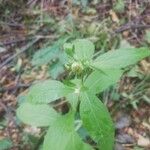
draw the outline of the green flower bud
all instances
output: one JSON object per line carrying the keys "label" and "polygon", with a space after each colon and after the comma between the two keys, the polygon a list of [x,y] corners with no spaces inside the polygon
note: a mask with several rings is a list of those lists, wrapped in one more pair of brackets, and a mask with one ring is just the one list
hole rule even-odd
{"label": "green flower bud", "polygon": [[78,62],[74,62],[71,66],[71,69],[73,72],[78,74],[82,72],[83,70],[84,69],[82,64]]}

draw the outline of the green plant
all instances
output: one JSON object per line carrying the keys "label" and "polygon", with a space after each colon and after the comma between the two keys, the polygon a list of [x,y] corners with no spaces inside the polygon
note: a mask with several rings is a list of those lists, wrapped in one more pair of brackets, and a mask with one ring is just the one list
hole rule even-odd
{"label": "green plant", "polygon": [[64,65],[66,62],[66,54],[62,50],[61,48],[62,46],[68,38],[64,37],[63,37],[58,40],[58,41],[53,43],[53,45],[49,46],[46,47],[41,49],[34,54],[32,61],[32,65],[37,67],[41,66],[45,64],[49,64],[49,71],[48,71],[50,75],[53,79],[56,79],[60,74],[64,72]]}
{"label": "green plant", "polygon": [[12,141],[9,139],[7,138],[3,138],[5,139],[0,139],[0,150],[4,150],[11,149],[11,148],[13,145]]}
{"label": "green plant", "polygon": [[[96,95],[106,89],[110,86],[116,83],[124,72],[124,68],[130,65],[134,64],[140,60],[150,55],[150,51],[146,48],[129,48],[114,50],[93,58],[94,54],[94,46],[92,42],[86,39],[79,39],[69,43],[65,43],[64,46],[65,51],[68,56],[68,62],[66,66],[70,71],[69,77],[62,82],[54,80],[48,80],[37,83],[30,88],[27,96],[27,100],[21,104],[17,111],[17,115],[24,123],[39,127],[49,127],[49,128],[45,136],[43,147],[44,150],[93,150],[96,146],[96,149],[105,150],[112,150],[114,143],[114,128],[112,120],[108,111],[105,105],[100,101]],[[54,101],[63,98],[65,103],[69,108],[68,112],[58,111],[54,105]],[[86,133],[85,139],[79,131],[80,129],[84,129]],[[87,141],[87,137],[90,138],[93,144],[89,144]]]}
{"label": "green plant", "polygon": [[117,0],[114,6],[114,10],[118,12],[122,12],[120,13],[124,12],[125,7],[125,3],[124,0]]}

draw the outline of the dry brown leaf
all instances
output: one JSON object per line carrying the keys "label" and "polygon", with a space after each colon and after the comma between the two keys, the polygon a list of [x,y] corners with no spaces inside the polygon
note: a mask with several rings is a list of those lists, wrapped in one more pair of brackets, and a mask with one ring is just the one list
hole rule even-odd
{"label": "dry brown leaf", "polygon": [[119,23],[119,19],[116,13],[112,10],[110,10],[109,13],[110,14],[113,21],[117,23]]}
{"label": "dry brown leaf", "polygon": [[140,135],[138,135],[138,139],[137,144],[140,146],[146,147],[150,146],[150,139],[142,136]]}
{"label": "dry brown leaf", "polygon": [[149,124],[145,122],[144,122],[141,124],[145,127],[150,130],[150,124]]}
{"label": "dry brown leaf", "polygon": [[150,63],[145,60],[142,60],[140,64],[141,64],[142,70],[147,73],[149,73],[150,71]]}

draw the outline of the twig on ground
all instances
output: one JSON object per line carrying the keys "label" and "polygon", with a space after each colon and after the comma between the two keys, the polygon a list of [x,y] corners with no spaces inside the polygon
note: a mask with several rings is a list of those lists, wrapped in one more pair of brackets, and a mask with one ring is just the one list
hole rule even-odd
{"label": "twig on ground", "polygon": [[123,32],[127,30],[134,29],[146,29],[150,28],[150,25],[134,24],[128,24],[124,25],[114,31],[114,33],[119,33]]}
{"label": "twig on ground", "polygon": [[[28,39],[16,39],[12,41],[7,41],[2,43],[2,45],[6,45],[4,46],[10,45],[16,43],[23,42],[27,40]],[[30,40],[30,39],[29,38],[29,40]]]}
{"label": "twig on ground", "polygon": [[39,37],[37,38],[32,41],[27,45],[23,47],[20,51],[7,59],[5,59],[7,60],[3,62],[0,66],[0,70],[7,64],[10,62],[16,57],[27,50],[34,44],[42,38]]}
{"label": "twig on ground", "polygon": [[26,88],[30,86],[32,84],[23,84],[19,83],[19,84],[9,87],[4,87],[0,89],[0,92],[2,92],[14,90],[20,88]]}
{"label": "twig on ground", "polygon": [[0,99],[0,105],[4,110],[5,111],[8,118],[8,121],[11,121],[16,125],[13,115],[10,108],[5,105],[2,101],[2,99]]}
{"label": "twig on ground", "polygon": [[16,43],[27,41],[29,41],[33,39],[34,38],[47,39],[55,39],[59,37],[56,35],[37,35],[33,37],[30,37],[22,39],[16,39],[12,41],[3,42],[3,44],[1,41],[2,45],[10,45]]}

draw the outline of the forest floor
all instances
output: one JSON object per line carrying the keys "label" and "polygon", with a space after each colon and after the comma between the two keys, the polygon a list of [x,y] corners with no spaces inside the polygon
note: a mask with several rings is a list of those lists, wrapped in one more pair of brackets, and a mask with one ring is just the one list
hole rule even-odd
{"label": "forest floor", "polygon": [[[19,102],[23,100],[25,94],[32,83],[37,80],[43,80],[52,77],[50,78],[62,79],[64,74],[63,70],[59,65],[54,66],[55,62],[51,65],[47,64],[43,64],[39,67],[31,65],[31,62],[35,52],[44,47],[51,45],[60,38],[66,36],[73,36],[77,38],[89,38],[95,43],[97,52],[100,49],[102,53],[108,50],[117,48],[118,47],[135,47],[146,46],[150,47],[150,0],[144,0],[88,0],[59,0],[19,0],[0,0],[0,140],[6,139],[7,146],[12,150],[29,150],[33,149],[37,150],[39,138],[35,137],[41,129],[20,124],[16,116],[16,109]],[[112,87],[100,95],[103,99],[104,103],[107,104],[116,126],[116,143],[115,150],[150,150],[150,59],[145,59],[132,68],[130,72],[122,77],[116,88]]]}

